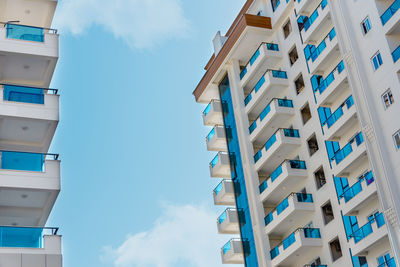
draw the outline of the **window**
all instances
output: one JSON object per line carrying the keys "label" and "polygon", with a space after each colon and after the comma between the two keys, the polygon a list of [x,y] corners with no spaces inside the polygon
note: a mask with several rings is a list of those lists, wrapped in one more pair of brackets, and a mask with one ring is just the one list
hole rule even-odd
{"label": "window", "polygon": [[303,78],[301,74],[300,75],[295,81],[295,85],[297,94],[300,94],[304,88],[305,86]]}
{"label": "window", "polygon": [[394,99],[392,93],[390,89],[389,89],[382,95],[382,99],[384,106],[385,110],[386,109],[394,103]]}
{"label": "window", "polygon": [[332,261],[335,261],[341,257],[342,257],[342,252],[339,240],[337,237],[336,239],[330,242],[329,245],[331,252]]}
{"label": "window", "polygon": [[301,110],[302,122],[303,120],[303,125],[307,123],[312,117],[310,109],[308,102]]}
{"label": "window", "polygon": [[375,71],[383,64],[383,62],[380,52],[378,51],[371,59],[372,64]]}
{"label": "window", "polygon": [[395,263],[390,260],[392,260],[389,252],[387,252],[385,253],[379,257],[378,256],[377,261],[380,267],[381,266],[393,266],[391,265],[396,266],[393,264]]}
{"label": "window", "polygon": [[326,183],[326,179],[322,165],[314,174],[315,179],[316,183],[317,189],[319,189],[325,185]]}
{"label": "window", "polygon": [[394,136],[393,136],[396,148],[398,149],[396,150],[400,150],[400,130],[397,132],[396,132]]}
{"label": "window", "polygon": [[274,12],[279,5],[280,3],[280,0],[271,0],[272,8]]}
{"label": "window", "polygon": [[323,215],[323,217],[325,225],[332,221],[334,218],[334,216],[332,206],[330,202],[328,202],[328,203],[321,207]]}
{"label": "window", "polygon": [[291,22],[292,21],[288,20],[283,27],[284,38],[286,39],[290,34],[292,30]]}
{"label": "window", "polygon": [[374,212],[367,216],[368,223],[369,222],[374,221],[377,216],[379,215],[379,211],[374,211]]}
{"label": "window", "polygon": [[317,138],[316,137],[314,133],[310,139],[309,138],[307,142],[310,156],[312,156],[319,150]]}
{"label": "window", "polygon": [[320,266],[322,263],[320,257],[317,258],[313,260],[313,261],[309,263],[310,264],[306,266]]}
{"label": "window", "polygon": [[370,30],[371,29],[371,25],[369,17],[368,17],[364,19],[361,24],[362,31],[364,35],[368,33]]}
{"label": "window", "polygon": [[297,61],[299,57],[297,51],[296,47],[294,47],[289,53],[289,58],[291,66]]}

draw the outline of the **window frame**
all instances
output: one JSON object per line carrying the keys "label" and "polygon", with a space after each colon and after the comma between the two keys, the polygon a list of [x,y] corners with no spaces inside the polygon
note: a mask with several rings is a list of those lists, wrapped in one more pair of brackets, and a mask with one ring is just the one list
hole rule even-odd
{"label": "window frame", "polygon": [[[382,102],[384,106],[385,111],[386,110],[395,103],[394,99],[393,94],[390,88],[386,90],[381,96]],[[387,97],[387,99],[389,103],[389,105],[386,105],[385,97]]]}
{"label": "window frame", "polygon": [[[400,149],[400,130],[397,131],[397,133],[396,131],[394,135],[393,133],[393,140],[395,145],[396,151],[399,151]],[[399,140],[399,143],[397,143],[396,136]]]}
{"label": "window frame", "polygon": [[[383,61],[380,51],[377,51],[371,58],[370,60],[373,68],[374,72],[378,70],[383,64]],[[376,63],[375,61],[376,59]]]}
{"label": "window frame", "polygon": [[368,15],[367,17],[365,17],[363,21],[362,21],[360,25],[362,30],[362,32],[364,36],[368,34],[372,28],[371,20],[370,19]]}

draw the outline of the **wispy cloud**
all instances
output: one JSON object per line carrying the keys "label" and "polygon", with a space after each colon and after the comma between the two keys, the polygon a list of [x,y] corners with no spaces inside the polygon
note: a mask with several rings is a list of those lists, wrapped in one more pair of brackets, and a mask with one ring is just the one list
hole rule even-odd
{"label": "wispy cloud", "polygon": [[112,264],[116,267],[172,267],[184,262],[185,266],[208,267],[222,266],[219,251],[220,246],[229,239],[227,236],[218,236],[216,229],[216,214],[202,205],[197,206],[189,205],[181,206],[165,205],[163,214],[157,219],[152,228],[147,231],[127,236],[126,240],[117,248],[105,247],[101,256],[102,260]]}
{"label": "wispy cloud", "polygon": [[185,18],[181,2],[181,0],[81,0],[64,0],[59,2],[58,12],[55,18],[55,27],[73,34],[81,34],[88,30],[92,25],[100,25],[106,30],[125,41],[131,48],[146,48],[153,47],[168,39],[184,37],[187,33],[189,26],[189,21]]}

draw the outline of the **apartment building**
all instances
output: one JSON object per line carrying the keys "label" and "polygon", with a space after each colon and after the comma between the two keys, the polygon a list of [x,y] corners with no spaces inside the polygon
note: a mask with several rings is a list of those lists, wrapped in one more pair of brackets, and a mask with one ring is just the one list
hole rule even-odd
{"label": "apartment building", "polygon": [[0,267],[62,267],[61,237],[58,233],[58,228],[47,227],[46,223],[60,190],[60,163],[58,155],[49,153],[48,151],[59,120],[59,99],[58,90],[49,88],[59,54],[59,37],[56,30],[50,29],[57,4],[57,0],[0,0],[0,90],[1,94],[0,103]]}
{"label": "apartment building", "polygon": [[303,266],[400,266],[400,231],[399,227],[400,201],[400,0],[248,0],[225,35],[218,32],[213,40],[214,53],[205,67],[206,72],[193,93],[197,102],[204,104],[203,121],[211,129],[206,138],[207,149],[215,153],[209,165],[211,177],[218,180],[213,193],[215,205],[220,205],[224,211],[216,220],[218,232],[227,235],[227,244],[221,244],[222,262],[228,264],[243,264],[248,267]]}

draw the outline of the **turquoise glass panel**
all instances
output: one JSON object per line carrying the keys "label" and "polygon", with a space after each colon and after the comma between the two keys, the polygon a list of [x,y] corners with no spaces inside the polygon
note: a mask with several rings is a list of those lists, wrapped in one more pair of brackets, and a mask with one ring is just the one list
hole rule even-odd
{"label": "turquoise glass panel", "polygon": [[43,171],[44,159],[44,154],[19,152],[3,151],[1,154],[1,168],[4,169],[15,170],[34,171],[41,172]]}
{"label": "turquoise glass panel", "polygon": [[9,227],[0,227],[0,247],[11,247],[16,248],[14,247],[23,248],[43,248],[43,242],[42,238],[43,228],[31,228]]}
{"label": "turquoise glass panel", "polygon": [[44,104],[44,93],[43,89],[34,88],[30,87],[19,86],[9,85],[4,85],[3,99],[6,101],[10,101],[28,103],[40,104]]}
{"label": "turquoise glass panel", "polygon": [[13,24],[7,24],[7,38],[23,40],[30,41],[40,42],[44,42],[44,29],[42,28],[28,26]]}

